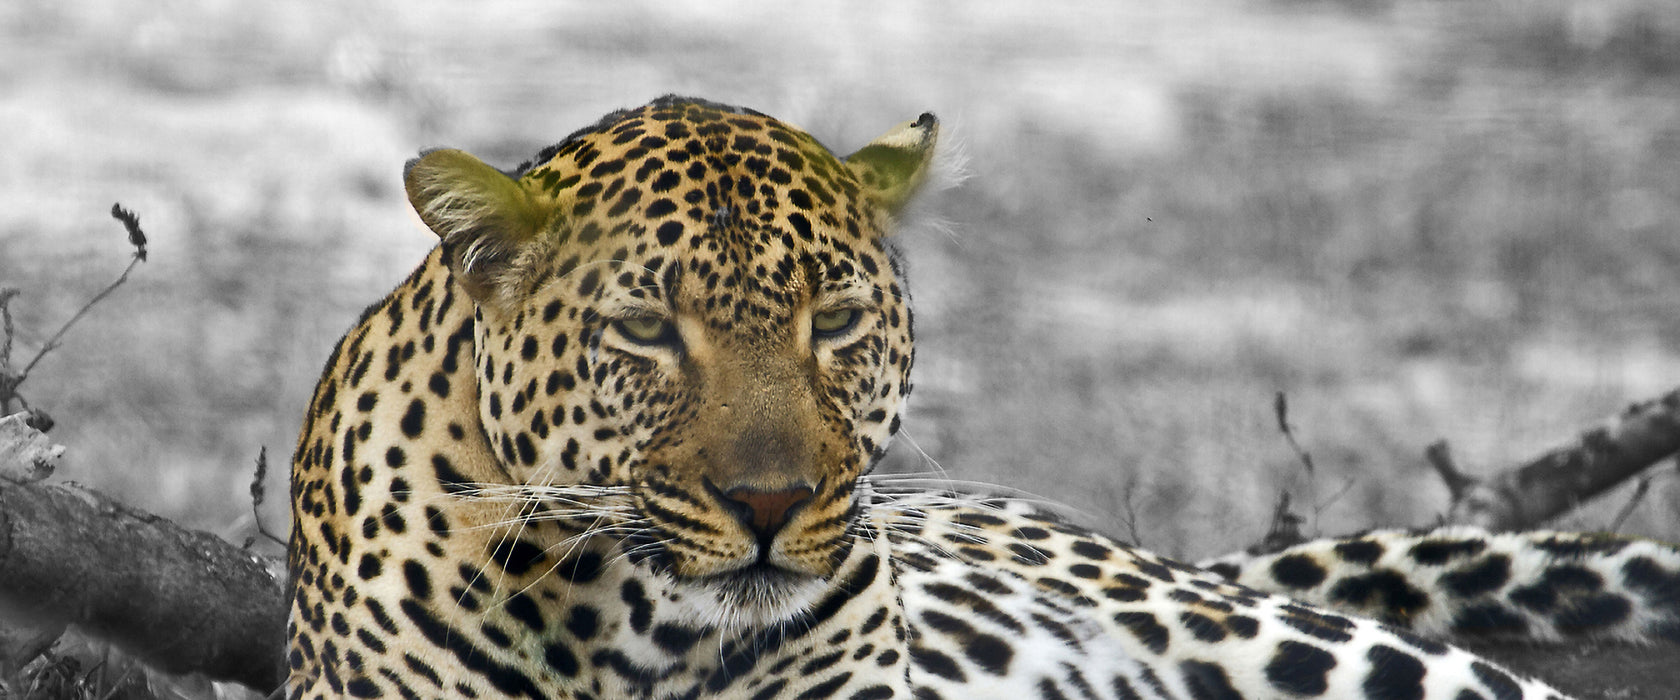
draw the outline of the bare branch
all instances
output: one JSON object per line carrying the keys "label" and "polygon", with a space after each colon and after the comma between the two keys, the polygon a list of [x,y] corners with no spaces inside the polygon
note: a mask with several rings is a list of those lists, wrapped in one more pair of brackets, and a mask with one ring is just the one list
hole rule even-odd
{"label": "bare branch", "polygon": [[1126,529],[1132,544],[1142,547],[1144,543],[1138,525],[1138,513],[1137,502],[1140,482],[1138,474],[1134,473],[1127,477],[1122,493],[1122,523]]}
{"label": "bare branch", "polygon": [[1274,507],[1267,533],[1261,541],[1247,550],[1252,554],[1277,552],[1307,540],[1301,528],[1305,521],[1302,517],[1294,513],[1291,507],[1291,498],[1289,492],[1281,491]]}
{"label": "bare branch", "polygon": [[[264,525],[260,512],[257,508],[266,500],[266,489],[264,483],[267,475],[268,467],[266,456],[266,445],[259,448],[259,454],[256,460],[255,471],[250,487],[250,492],[252,499],[252,513],[255,525],[260,535],[283,547],[287,546],[287,541],[268,531]],[[252,542],[247,542],[244,548],[248,550]]]}
{"label": "bare branch", "polygon": [[112,217],[123,223],[128,235],[130,244],[136,248],[136,257],[143,262],[147,259],[147,239],[139,224],[138,216],[131,211],[124,208],[118,203],[114,203],[110,212]]}
{"label": "bare branch", "polygon": [[1634,404],[1606,423],[1582,433],[1575,441],[1472,485],[1452,505],[1447,519],[1451,522],[1473,524],[1494,530],[1513,530],[1529,528],[1569,511],[1680,450],[1680,389],[1674,389],[1658,399]]}
{"label": "bare branch", "polygon": [[1636,483],[1635,489],[1627,501],[1612,520],[1607,529],[1610,532],[1619,532],[1625,522],[1632,514],[1648,493],[1653,479],[1651,475],[1644,475]]}
{"label": "bare branch", "polygon": [[1309,477],[1313,477],[1316,473],[1315,465],[1310,453],[1304,450],[1294,436],[1293,429],[1288,420],[1288,406],[1286,393],[1280,391],[1275,394],[1273,408],[1278,428],[1295,454]]}
{"label": "bare branch", "polygon": [[[10,367],[11,355],[15,332],[13,318],[9,306],[11,300],[20,294],[20,290],[13,288],[2,288],[0,292],[0,332],[3,332],[3,338],[0,338],[0,372],[4,372]],[[5,396],[1,392],[0,397]]]}
{"label": "bare branch", "polygon": [[117,643],[153,665],[170,672],[194,671],[264,689],[279,685],[286,606],[280,579],[263,560],[210,534],[184,529],[165,519],[131,509],[95,491],[66,484],[29,484],[0,478],[0,616],[39,628],[68,623]]}
{"label": "bare branch", "polygon": [[19,483],[33,483],[46,478],[54,472],[65,450],[64,446],[53,444],[46,436],[29,425],[28,415],[22,413],[0,418],[0,478]]}
{"label": "bare branch", "polygon": [[123,223],[136,250],[131,260],[117,279],[98,293],[78,310],[59,330],[50,337],[26,366],[12,378],[10,389],[14,390],[26,380],[33,368],[48,354],[57,347],[63,337],[80,318],[127,280],[128,276],[137,265],[147,259],[146,240],[144,234],[140,229],[137,216],[121,207],[120,204],[114,204],[111,212],[113,217]]}
{"label": "bare branch", "polygon": [[1426,446],[1425,458],[1441,478],[1449,490],[1451,501],[1457,503],[1468,490],[1478,484],[1480,480],[1475,477],[1467,475],[1459,469],[1451,453],[1449,442],[1443,439]]}

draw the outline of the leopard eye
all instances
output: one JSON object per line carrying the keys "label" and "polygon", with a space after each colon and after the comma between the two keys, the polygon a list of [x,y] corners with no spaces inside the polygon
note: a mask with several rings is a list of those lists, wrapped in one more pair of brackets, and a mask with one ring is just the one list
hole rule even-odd
{"label": "leopard eye", "polygon": [[654,317],[639,317],[613,321],[613,326],[623,336],[631,342],[643,345],[674,345],[678,340],[675,325],[667,320]]}
{"label": "leopard eye", "polygon": [[843,334],[851,329],[856,325],[862,314],[857,308],[843,308],[814,314],[812,318],[812,326],[813,334],[818,337],[834,337]]}

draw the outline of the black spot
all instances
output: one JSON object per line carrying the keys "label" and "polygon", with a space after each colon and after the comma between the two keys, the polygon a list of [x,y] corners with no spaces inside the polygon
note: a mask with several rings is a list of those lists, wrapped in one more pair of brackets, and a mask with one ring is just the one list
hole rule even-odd
{"label": "black spot", "polygon": [[787,215],[787,220],[802,240],[809,241],[813,240],[812,228],[809,220],[801,213],[795,212]]}
{"label": "black spot", "polygon": [[[345,468],[340,471],[340,478],[342,489],[342,501],[347,514],[354,514],[358,512],[361,504],[360,487],[354,476],[352,469],[348,468],[348,463]],[[345,456],[347,463],[350,457]]]}
{"label": "black spot", "polygon": [[507,573],[516,576],[522,575],[546,559],[543,549],[523,539],[514,538],[499,542],[489,555]]}
{"label": "black spot", "polygon": [[1215,643],[1223,640],[1227,635],[1226,631],[1218,621],[1200,613],[1192,611],[1185,611],[1180,613],[1180,621],[1192,635],[1199,640],[1210,643]]}
{"label": "black spot", "polygon": [[650,637],[660,648],[673,655],[682,655],[689,651],[700,638],[700,631],[688,627],[666,623],[662,623],[653,627]]}
{"label": "black spot", "polygon": [[1048,563],[1050,554],[1044,550],[1034,546],[1018,542],[1009,544],[1008,548],[1014,555],[1014,561],[1021,564],[1035,566],[1041,566]]}
{"label": "black spot", "polygon": [[[442,680],[431,666],[410,654],[406,653],[403,656],[406,667],[416,675],[427,680],[435,687],[442,688]],[[394,635],[395,631],[393,628],[392,632]]]}
{"label": "black spot", "polygon": [[352,697],[371,698],[381,697],[382,693],[379,688],[372,680],[365,678],[354,678],[345,683],[344,687],[347,694]]}
{"label": "black spot", "polygon": [[566,646],[558,642],[551,642],[544,647],[544,659],[547,664],[563,676],[569,678],[576,677],[580,669],[580,664],[575,654]]}
{"label": "black spot", "polygon": [[496,646],[504,648],[509,648],[512,644],[511,638],[500,628],[486,622],[480,624],[480,630],[486,639]]}
{"label": "black spot", "polygon": [[1619,552],[1627,546],[1629,541],[1612,535],[1603,534],[1597,535],[1554,536],[1534,543],[1536,548],[1563,558],[1578,559],[1589,554],[1613,554]]}
{"label": "black spot", "polygon": [[1273,576],[1278,583],[1288,588],[1297,589],[1307,589],[1318,585],[1326,579],[1327,571],[1309,556],[1302,554],[1292,554],[1280,557],[1273,562],[1270,568]]}
{"label": "black spot", "polygon": [[867,635],[873,632],[881,626],[886,620],[888,611],[885,607],[878,608],[867,618],[864,623],[859,629],[859,635]]}
{"label": "black spot", "polygon": [[565,580],[575,584],[582,584],[591,582],[598,578],[602,572],[603,558],[599,553],[591,551],[585,551],[568,560],[561,562],[555,569],[555,573]]}
{"label": "black spot", "polygon": [[371,632],[365,628],[357,628],[356,633],[357,639],[370,650],[377,654],[384,654],[387,650],[386,646],[380,637]]}
{"label": "black spot", "polygon": [[1388,646],[1379,644],[1370,648],[1366,655],[1371,666],[1361,686],[1370,700],[1422,700],[1424,693],[1422,682],[1426,672],[1425,666],[1415,658],[1401,651]]}
{"label": "black spot", "polygon": [[649,204],[645,211],[646,215],[649,219],[654,219],[661,218],[670,214],[677,210],[677,205],[670,199],[661,198]]}
{"label": "black spot", "polygon": [[1538,582],[1514,589],[1508,595],[1510,600],[1522,606],[1538,612],[1549,612],[1558,607],[1561,599],[1569,599],[1598,591],[1603,588],[1604,580],[1597,572],[1577,565],[1561,565],[1547,570]]}
{"label": "black spot", "polygon": [[[808,677],[826,670],[830,668],[845,656],[846,649],[842,648],[816,657],[806,662],[800,667],[798,672],[800,676]],[[779,663],[776,667],[772,667],[771,672],[775,673],[783,665]],[[783,663],[791,663],[793,658],[786,659]]]}
{"label": "black spot", "polygon": [[516,435],[514,439],[520,462],[525,465],[530,466],[535,464],[537,457],[533,443],[526,433],[522,432]]}
{"label": "black spot", "polygon": [[447,516],[434,505],[426,505],[424,513],[424,517],[428,528],[438,539],[445,539],[450,536],[449,523]]}
{"label": "black spot", "polygon": [[1643,593],[1655,600],[1672,601],[1680,605],[1680,572],[1669,571],[1652,558],[1645,556],[1630,557],[1622,566],[1622,576],[1627,587]]}
{"label": "black spot", "polygon": [[639,634],[646,634],[651,624],[652,611],[652,603],[646,596],[643,586],[636,579],[628,579],[621,585],[620,596],[621,600],[631,607],[630,621],[632,630]]}
{"label": "black spot", "polygon": [[1169,630],[1160,624],[1152,614],[1144,612],[1134,612],[1128,611],[1116,613],[1114,617],[1115,621],[1125,627],[1155,654],[1165,654],[1169,641]]}
{"label": "black spot", "polygon": [[1346,562],[1368,566],[1375,563],[1385,552],[1384,546],[1378,542],[1367,540],[1356,540],[1338,543],[1333,549],[1338,556]]}
{"label": "black spot", "polygon": [[388,502],[382,507],[380,516],[381,520],[385,527],[394,533],[400,534],[406,531],[406,522],[402,517],[395,503]]}
{"label": "black spot", "polygon": [[[1116,700],[1143,700],[1143,696],[1135,689],[1130,681],[1124,676],[1117,674],[1111,678],[1110,685]],[[1158,682],[1159,678],[1151,678]]]}
{"label": "black spot", "polygon": [[383,608],[377,601],[372,598],[367,598],[364,603],[375,623],[383,630],[389,634],[394,635],[398,634],[399,630],[396,626],[394,621],[387,615]]}
{"label": "black spot", "polygon": [[1228,615],[1225,621],[1226,628],[1239,637],[1246,639],[1253,639],[1258,635],[1259,623],[1257,619],[1243,615]]}
{"label": "black spot", "polygon": [[983,670],[994,675],[1002,676],[1007,675],[1013,656],[1013,648],[1008,642],[996,636],[988,634],[977,634],[963,645],[964,654],[973,662]]}
{"label": "black spot", "polygon": [[400,422],[401,429],[405,436],[412,438],[418,438],[424,429],[425,415],[425,405],[420,399],[413,399],[408,407]]}
{"label": "black spot", "polygon": [[472,490],[470,482],[465,476],[454,470],[452,463],[441,454],[434,454],[431,463],[438,482],[445,492],[454,494]]}
{"label": "black spot", "polygon": [[1413,546],[1409,553],[1419,564],[1432,565],[1443,564],[1454,558],[1473,555],[1485,550],[1487,544],[1478,538],[1469,540],[1425,540]]}
{"label": "black spot", "polygon": [[1312,696],[1322,695],[1328,688],[1327,674],[1338,664],[1333,654],[1314,646],[1294,641],[1283,641],[1278,646],[1275,654],[1265,668],[1267,679],[1276,688],[1288,693]]}
{"label": "black spot", "polygon": [[961,683],[966,682],[966,676],[953,658],[939,651],[912,645],[909,652],[911,662],[930,674]]}
{"label": "black spot", "polygon": [[820,683],[815,684],[797,696],[793,700],[816,700],[820,698],[828,698],[843,685],[850,680],[852,674],[848,672],[843,672]]}
{"label": "black spot", "polygon": [[683,224],[677,221],[668,221],[661,224],[656,231],[657,240],[660,244],[668,246],[674,244],[681,236],[684,230]]}
{"label": "black spot", "polygon": [[404,562],[403,567],[404,577],[411,595],[415,598],[423,600],[429,598],[431,591],[431,584],[427,570],[421,563],[411,559]]}
{"label": "black spot", "polygon": [[1036,541],[1050,538],[1049,532],[1040,527],[1032,526],[1025,526],[1014,529],[1012,533],[1017,538]]}
{"label": "black spot", "polygon": [[959,513],[952,517],[952,521],[964,525],[969,525],[978,527],[999,526],[1006,524],[1006,520],[986,513],[969,511]]}
{"label": "black spot", "polygon": [[519,621],[532,631],[539,633],[545,629],[546,622],[538,606],[529,596],[521,592],[516,592],[506,600],[504,607],[507,613],[514,619]]}
{"label": "black spot", "polygon": [[1411,585],[1404,576],[1396,572],[1384,569],[1358,576],[1349,577],[1338,582],[1329,592],[1329,600],[1358,607],[1380,620],[1404,625],[1408,624],[1413,616],[1428,606],[1429,600],[1426,594]]}
{"label": "black spot", "polygon": [[1487,557],[1481,561],[1455,570],[1443,575],[1440,580],[1443,587],[1461,597],[1472,598],[1497,591],[1510,581],[1511,563],[1509,556],[1504,554],[1495,554]]}
{"label": "black spot", "polygon": [[565,625],[568,631],[580,641],[586,641],[594,636],[598,628],[599,613],[592,607],[584,604],[578,604],[571,607]]}
{"label": "black spot", "polygon": [[1240,574],[1240,569],[1236,564],[1225,562],[1219,562],[1206,567],[1207,571],[1216,575],[1228,581],[1235,581]]}
{"label": "black spot", "polygon": [[370,554],[363,554],[358,565],[358,576],[363,580],[368,580],[378,576],[382,570],[381,561],[376,557]]}
{"label": "black spot", "polygon": [[1093,580],[1099,578],[1101,574],[1101,570],[1093,564],[1078,563],[1068,567],[1068,572],[1077,578]]}
{"label": "black spot", "polygon": [[1567,607],[1555,614],[1554,621],[1560,632],[1569,635],[1583,634],[1599,628],[1608,627],[1620,624],[1627,620],[1632,614],[1632,605],[1628,599],[1620,595],[1596,593],[1582,596]]}
{"label": "black spot", "polygon": [[1036,685],[1038,700],[1069,700],[1068,696],[1062,692],[1053,679],[1046,677],[1042,677]]}
{"label": "black spot", "polygon": [[1525,618],[1498,604],[1489,603],[1466,606],[1458,612],[1452,623],[1453,631],[1467,636],[1492,635],[1521,635],[1527,632],[1528,624]]}
{"label": "black spot", "polygon": [[1243,696],[1236,691],[1224,669],[1217,664],[1199,661],[1186,661],[1179,665],[1192,698],[1196,700],[1243,700]]}
{"label": "black spot", "polygon": [[1494,700],[1522,700],[1524,696],[1521,688],[1510,675],[1499,669],[1481,661],[1474,661],[1471,665],[1471,672],[1490,689],[1494,696]]}

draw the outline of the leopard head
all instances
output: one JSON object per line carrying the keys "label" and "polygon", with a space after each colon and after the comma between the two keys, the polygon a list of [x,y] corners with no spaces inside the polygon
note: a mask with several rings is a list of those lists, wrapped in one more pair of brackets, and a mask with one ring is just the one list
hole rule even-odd
{"label": "leopard head", "polygon": [[911,315],[888,241],[894,221],[928,172],[939,128],[931,113],[898,126],[846,158],[838,158],[808,134],[762,114],[682,98],[665,98],[580,131],[509,176],[458,150],[431,151],[409,165],[405,178],[408,197],[426,225],[439,235],[452,278],[476,305],[478,421],[509,482],[543,495],[582,485],[618,489],[631,504],[615,533],[652,566],[729,604],[761,607],[767,617],[784,616],[831,575],[847,548],[858,509],[856,487],[898,428],[912,361]]}

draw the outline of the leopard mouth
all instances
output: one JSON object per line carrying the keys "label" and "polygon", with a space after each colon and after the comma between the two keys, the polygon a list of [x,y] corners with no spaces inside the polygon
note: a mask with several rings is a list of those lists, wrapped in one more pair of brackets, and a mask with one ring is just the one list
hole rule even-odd
{"label": "leopard mouth", "polygon": [[758,561],[743,567],[709,576],[702,580],[738,590],[750,590],[770,592],[796,586],[821,577],[807,573],[795,571],[772,563],[762,555]]}
{"label": "leopard mouth", "polygon": [[787,570],[764,559],[740,568],[684,582],[696,595],[686,596],[697,613],[712,626],[724,630],[754,629],[787,621],[811,609],[829,587],[824,577]]}

